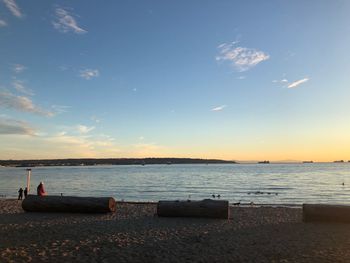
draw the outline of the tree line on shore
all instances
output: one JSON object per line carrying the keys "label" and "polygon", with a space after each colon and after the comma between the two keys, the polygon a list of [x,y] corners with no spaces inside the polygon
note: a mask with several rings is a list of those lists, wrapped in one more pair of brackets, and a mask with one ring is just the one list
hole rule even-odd
{"label": "tree line on shore", "polygon": [[105,158],[101,159],[91,158],[76,158],[72,159],[48,159],[26,160],[0,160],[0,166],[24,167],[45,166],[82,166],[105,165],[138,165],[161,164],[211,164],[236,163],[235,161],[231,161],[215,159],[186,158]]}

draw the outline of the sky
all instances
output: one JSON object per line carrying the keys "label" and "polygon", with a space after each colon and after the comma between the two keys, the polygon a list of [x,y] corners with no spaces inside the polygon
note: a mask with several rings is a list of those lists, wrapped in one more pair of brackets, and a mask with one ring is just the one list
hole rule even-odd
{"label": "sky", "polygon": [[350,1],[299,0],[291,1],[242,1],[221,0],[161,1],[48,1],[0,0],[0,159],[147,157],[175,157],[216,158],[230,160],[301,160],[330,161],[350,158],[350,52]]}

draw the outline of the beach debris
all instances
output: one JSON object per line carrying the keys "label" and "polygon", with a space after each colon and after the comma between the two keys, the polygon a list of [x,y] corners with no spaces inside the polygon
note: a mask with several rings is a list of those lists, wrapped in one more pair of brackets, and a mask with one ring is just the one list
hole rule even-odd
{"label": "beach debris", "polygon": [[234,203],[233,204],[234,206],[238,206],[242,203],[241,202],[241,201]]}
{"label": "beach debris", "polygon": [[348,205],[342,205],[322,204],[303,204],[303,221],[306,222],[339,222],[350,223],[350,206]]}
{"label": "beach debris", "polygon": [[89,197],[59,196],[44,196],[28,195],[26,199],[24,199],[22,203],[22,207],[25,211],[30,212],[58,212],[81,213],[100,213],[115,212],[116,208],[116,203],[114,198],[110,197]]}
{"label": "beach debris", "polygon": [[183,201],[178,202],[174,201],[159,201],[157,207],[157,212],[158,216],[163,217],[199,217],[216,218],[220,218],[229,219],[229,202],[226,200],[217,200],[205,199],[200,201],[189,201],[191,202]]}

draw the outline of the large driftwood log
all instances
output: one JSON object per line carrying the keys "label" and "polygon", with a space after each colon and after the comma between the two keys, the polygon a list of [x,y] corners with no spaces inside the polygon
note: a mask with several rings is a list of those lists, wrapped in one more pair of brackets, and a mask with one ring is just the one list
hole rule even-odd
{"label": "large driftwood log", "polygon": [[229,219],[229,202],[225,200],[216,200],[206,199],[201,201],[159,201],[157,207],[157,212],[158,216],[163,217],[199,217],[218,218]]}
{"label": "large driftwood log", "polygon": [[41,196],[29,195],[22,201],[22,207],[25,211],[32,212],[58,212],[81,213],[99,213],[114,212],[116,209],[116,203],[114,198],[108,197],[84,197],[62,196]]}
{"label": "large driftwood log", "polygon": [[318,204],[303,204],[303,221],[306,222],[350,222],[350,206],[344,205],[340,205]]}

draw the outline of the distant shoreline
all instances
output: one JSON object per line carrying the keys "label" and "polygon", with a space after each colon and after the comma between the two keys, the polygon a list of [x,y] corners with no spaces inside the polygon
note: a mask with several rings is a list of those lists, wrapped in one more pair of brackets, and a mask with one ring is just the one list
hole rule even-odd
{"label": "distant shoreline", "polygon": [[37,159],[15,160],[0,160],[0,167],[21,167],[25,168],[36,167],[42,167],[61,166],[65,167],[74,166],[92,166],[115,165],[161,165],[184,164],[235,164],[248,165],[255,164],[260,165],[303,164],[308,165],[326,163],[332,163],[341,164],[350,163],[350,161],[319,161],[279,161],[257,161],[253,160],[249,161],[240,161],[230,160],[212,159],[190,158],[69,158],[65,159]]}
{"label": "distant shoreline", "polygon": [[231,161],[216,159],[185,158],[101,158],[103,159],[95,158],[71,158],[67,159],[48,159],[26,160],[0,160],[0,166],[13,167],[26,167],[59,166],[86,166],[109,165],[144,165],[163,164],[167,165],[176,164],[236,164],[236,161]]}

